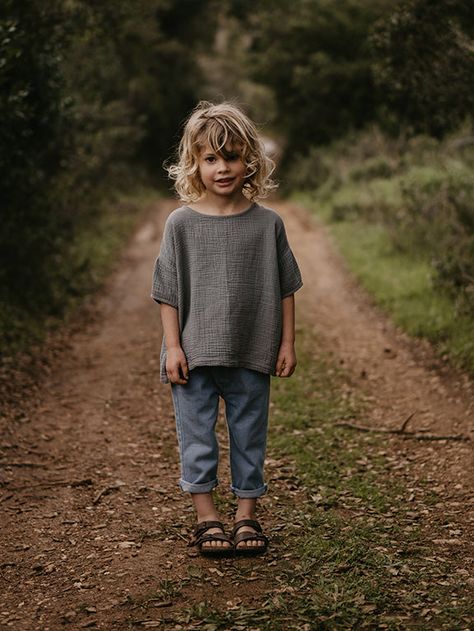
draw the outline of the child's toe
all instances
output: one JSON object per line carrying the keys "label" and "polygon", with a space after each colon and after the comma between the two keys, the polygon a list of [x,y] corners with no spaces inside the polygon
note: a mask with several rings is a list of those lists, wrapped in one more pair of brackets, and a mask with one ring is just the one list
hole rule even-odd
{"label": "child's toe", "polygon": [[207,522],[202,522],[202,525],[198,524],[194,534],[194,540],[192,544],[197,545],[200,551],[216,553],[220,551],[228,550],[232,547],[232,543],[225,534],[223,527],[219,525],[218,527],[207,526]]}
{"label": "child's toe", "polygon": [[262,530],[258,522],[254,520],[248,519],[237,521],[233,532],[235,549],[241,551],[246,551],[244,550],[259,552],[260,550],[265,551],[268,544],[268,539],[262,532]]}

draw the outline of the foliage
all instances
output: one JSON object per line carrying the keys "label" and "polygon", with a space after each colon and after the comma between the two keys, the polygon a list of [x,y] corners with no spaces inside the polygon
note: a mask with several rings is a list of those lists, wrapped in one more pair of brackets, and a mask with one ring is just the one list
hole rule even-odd
{"label": "foliage", "polygon": [[471,116],[474,109],[474,94],[472,88],[474,81],[474,5],[468,0],[405,0],[395,10],[388,19],[382,20],[374,30],[372,41],[374,52],[374,76],[381,93],[381,104],[391,127],[397,131],[400,123],[416,133],[426,133],[439,137],[460,125],[466,116]]}
{"label": "foliage", "polygon": [[350,132],[376,122],[396,137],[400,132],[413,134],[426,133],[440,138],[472,116],[474,96],[471,88],[474,82],[474,7],[468,0],[431,1],[427,0],[405,0],[395,3],[384,0],[323,0],[316,2],[309,0],[277,0],[271,3],[264,0],[235,2],[228,0],[227,11],[239,20],[250,41],[247,65],[253,79],[271,89],[277,109],[276,123],[287,136],[287,150],[283,167],[287,166],[296,153],[306,153],[313,146],[332,142]]}
{"label": "foliage", "polygon": [[313,144],[327,142],[351,129],[363,126],[375,116],[376,106],[371,69],[371,53],[368,44],[368,31],[376,19],[384,12],[386,3],[380,0],[368,0],[363,3],[353,0],[310,2],[302,0],[290,3],[284,0],[270,3],[261,2],[249,18],[254,32],[253,56],[256,78],[274,89],[279,114],[278,119],[288,135],[288,152],[303,151]]}
{"label": "foliage", "polygon": [[185,7],[180,0],[139,0],[133,3],[121,0],[112,4],[87,0],[19,1],[5,0],[0,8],[0,195],[2,206],[2,226],[0,236],[0,317],[2,332],[9,338],[15,338],[15,330],[35,319],[61,316],[70,299],[87,290],[86,278],[93,278],[92,261],[76,244],[87,242],[80,235],[97,233],[105,207],[103,199],[111,196],[110,190],[125,191],[147,182],[163,184],[162,162],[172,149],[180,123],[195,102],[200,73],[194,58],[188,54],[188,45],[195,35],[213,34],[213,19],[202,19],[209,9],[208,0]]}
{"label": "foliage", "polygon": [[471,169],[459,168],[438,172],[434,170],[423,180],[419,171],[416,178],[412,176],[401,182],[403,203],[395,213],[385,213],[385,221],[389,227],[393,243],[399,250],[413,254],[418,253],[430,260],[434,271],[435,282],[448,290],[458,302],[461,309],[469,305],[474,314],[474,185]]}
{"label": "foliage", "polygon": [[[472,372],[474,368],[474,346],[472,342],[472,325],[474,309],[474,186],[472,175],[474,152],[471,129],[467,128],[441,141],[425,136],[391,138],[375,128],[370,131],[352,135],[327,147],[312,150],[308,156],[300,156],[288,174],[288,187],[299,192],[331,226],[331,230],[351,267],[374,296],[409,333],[429,338],[442,354],[448,352],[455,361]],[[317,175],[305,185],[301,175],[312,172]]]}
{"label": "foliage", "polygon": [[47,11],[34,3],[17,5],[11,0],[2,4],[0,16],[0,198],[2,202],[2,227],[0,235],[0,284],[3,302],[13,302],[26,309],[45,308],[53,299],[48,269],[57,256],[62,232],[67,239],[67,226],[59,211],[57,200],[52,189],[52,180],[59,172],[70,141],[68,129],[68,116],[63,97],[64,81],[59,70],[64,43],[57,32],[61,17],[59,2],[49,3]]}

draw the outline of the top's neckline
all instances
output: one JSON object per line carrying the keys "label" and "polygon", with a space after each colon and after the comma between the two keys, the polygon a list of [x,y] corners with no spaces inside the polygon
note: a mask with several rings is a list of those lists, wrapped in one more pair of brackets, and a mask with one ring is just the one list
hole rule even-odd
{"label": "top's neckline", "polygon": [[205,213],[196,210],[187,205],[183,206],[188,209],[197,215],[208,218],[225,219],[233,218],[235,217],[239,217],[246,214],[256,206],[256,202],[253,202],[249,207],[244,210],[240,212],[226,215],[221,215]]}

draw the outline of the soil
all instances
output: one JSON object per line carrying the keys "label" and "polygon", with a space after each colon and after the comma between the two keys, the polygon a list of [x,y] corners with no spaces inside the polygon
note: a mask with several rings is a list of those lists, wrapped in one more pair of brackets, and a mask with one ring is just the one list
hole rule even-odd
{"label": "soil", "polygon": [[[158,306],[149,298],[152,268],[166,216],[177,204],[172,200],[157,201],[131,241],[103,291],[81,313],[73,328],[59,332],[51,343],[55,351],[26,378],[24,370],[16,370],[15,387],[3,389],[8,398],[1,424],[0,491],[2,559],[0,563],[0,628],[21,630],[52,630],[70,628],[126,629],[153,621],[174,629],[172,611],[204,601],[228,607],[255,604],[265,586],[258,569],[279,562],[278,551],[272,548],[264,559],[227,560],[224,566],[198,556],[187,544],[194,522],[188,499],[176,486],[179,475],[174,419],[169,388],[158,381],[161,334]],[[467,541],[472,523],[472,454],[474,391],[472,382],[436,356],[428,344],[407,337],[382,314],[349,273],[325,231],[305,210],[287,202],[270,202],[282,216],[305,283],[297,298],[297,326],[314,327],[323,347],[347,370],[348,387],[366,400],[367,416],[354,422],[368,426],[398,429],[413,412],[407,430],[426,430],[435,435],[461,435],[472,440],[420,441],[412,436],[388,435],[387,449],[408,476],[430,478],[442,501],[452,506]],[[275,471],[291,471],[292,463],[268,459],[268,474],[274,491],[260,503],[262,520],[270,534],[281,530],[273,505],[277,500],[280,507],[295,499]],[[144,601],[156,608],[155,617],[139,608]],[[239,572],[246,570],[247,580],[239,582]],[[224,486],[229,482],[224,468],[221,477]],[[183,571],[196,579],[183,582]],[[230,571],[234,580],[225,580]]]}

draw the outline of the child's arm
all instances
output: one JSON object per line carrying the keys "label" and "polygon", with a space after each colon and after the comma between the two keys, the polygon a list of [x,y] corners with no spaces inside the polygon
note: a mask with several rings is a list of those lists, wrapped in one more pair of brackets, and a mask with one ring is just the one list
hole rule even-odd
{"label": "child's arm", "polygon": [[177,309],[165,303],[160,303],[160,311],[167,352],[166,365],[166,372],[171,383],[180,384],[186,384],[188,379],[189,373],[186,357],[180,343],[180,335],[178,315]]}
{"label": "child's arm", "polygon": [[288,377],[292,375],[297,365],[296,356],[294,345],[295,341],[295,306],[294,295],[286,296],[282,301],[282,334],[279,351],[276,364],[276,375],[280,377]]}

